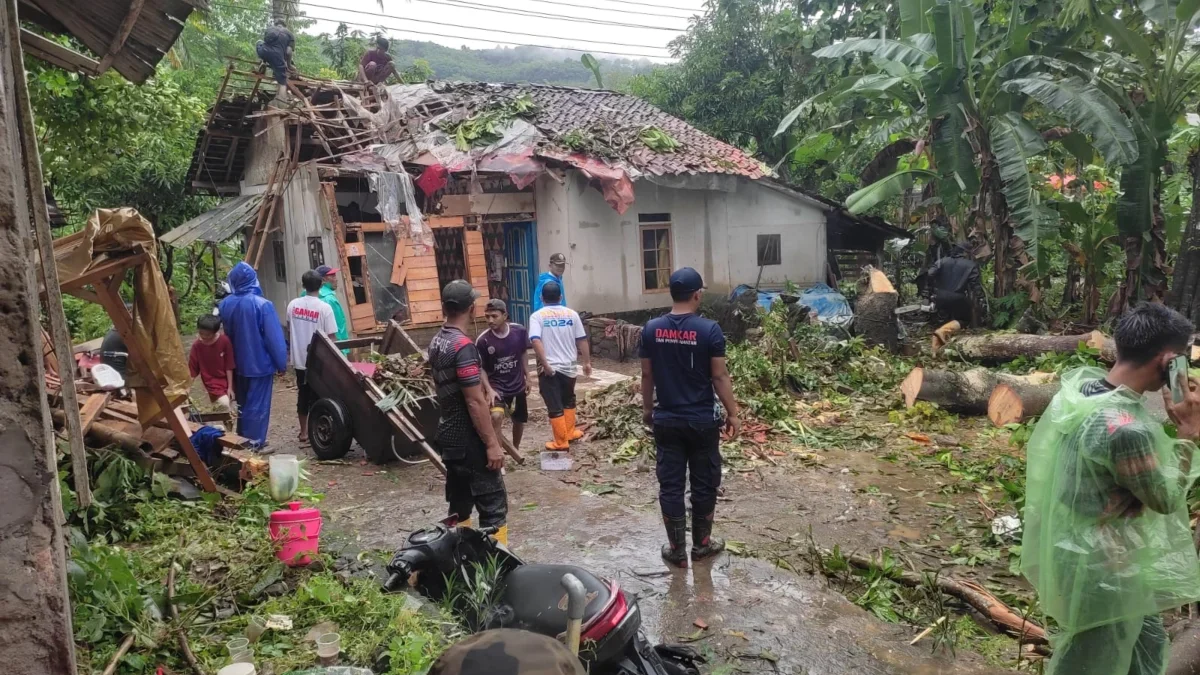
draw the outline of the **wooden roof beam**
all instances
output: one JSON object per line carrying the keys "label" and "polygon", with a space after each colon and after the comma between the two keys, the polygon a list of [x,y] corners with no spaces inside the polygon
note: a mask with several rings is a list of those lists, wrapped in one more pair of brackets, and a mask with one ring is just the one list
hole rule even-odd
{"label": "wooden roof beam", "polygon": [[20,32],[20,41],[25,52],[58,67],[90,76],[94,76],[100,73],[100,63],[89,57],[59,44],[26,29],[22,28]]}
{"label": "wooden roof beam", "polygon": [[122,23],[118,32],[114,37],[107,51],[98,64],[98,73],[102,73],[108,70],[116,57],[121,51],[138,21],[146,0],[131,0],[130,7]]}

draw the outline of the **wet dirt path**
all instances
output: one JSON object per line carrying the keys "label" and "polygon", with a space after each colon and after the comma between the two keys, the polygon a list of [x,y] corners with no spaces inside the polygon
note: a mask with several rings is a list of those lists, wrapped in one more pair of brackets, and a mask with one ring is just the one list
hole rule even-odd
{"label": "wet dirt path", "polygon": [[[722,554],[715,562],[685,571],[668,569],[660,560],[661,524],[652,506],[656,495],[642,487],[618,500],[588,494],[550,474],[522,467],[508,472],[511,542],[516,552],[530,562],[571,562],[616,579],[639,598],[646,633],[654,641],[689,642],[715,660],[717,672],[771,672],[819,675],[904,673],[933,674],[1004,672],[985,667],[979,656],[959,650],[955,658],[945,654],[932,656],[927,645],[909,646],[912,629],[881,622],[828,587],[824,581],[779,569],[764,561]],[[363,547],[391,550],[402,545],[408,532],[439,520],[445,514],[440,475],[429,466],[371,465],[357,448],[339,463],[308,463],[312,484],[327,495],[321,506],[327,526],[356,540]],[[291,452],[314,459],[295,445],[294,390],[281,385],[276,391],[270,440],[277,452]]]}

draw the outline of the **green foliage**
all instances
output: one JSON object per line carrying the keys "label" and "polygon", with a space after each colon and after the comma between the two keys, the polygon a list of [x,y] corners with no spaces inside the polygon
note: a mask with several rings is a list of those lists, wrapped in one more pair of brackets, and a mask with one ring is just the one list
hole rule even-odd
{"label": "green foliage", "polygon": [[487,107],[462,120],[442,124],[442,129],[453,137],[458,150],[466,151],[475,146],[485,146],[501,139],[504,132],[515,119],[532,115],[536,108],[531,98],[526,93],[513,98]]}
{"label": "green foliage", "polygon": [[641,142],[647,147],[655,152],[664,153],[671,153],[675,152],[682,147],[682,144],[666,132],[659,128],[654,126],[648,126],[640,130],[638,137]]}
{"label": "green foliage", "polygon": [[1000,370],[1021,374],[1032,372],[1043,372],[1062,373],[1079,367],[1105,367],[1100,358],[1100,350],[1081,344],[1074,352],[1051,352],[1039,355],[1035,357],[1021,356],[1000,366]]}
{"label": "green foliage", "polygon": [[600,65],[597,59],[590,53],[586,53],[582,55],[580,60],[583,65],[591,71],[595,78],[597,86],[603,90],[604,87],[601,75]]}

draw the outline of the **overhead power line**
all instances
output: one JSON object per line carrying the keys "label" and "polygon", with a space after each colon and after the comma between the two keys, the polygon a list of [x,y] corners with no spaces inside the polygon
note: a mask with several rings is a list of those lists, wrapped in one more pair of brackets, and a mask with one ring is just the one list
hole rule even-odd
{"label": "overhead power line", "polygon": [[664,5],[660,5],[652,3],[637,2],[633,0],[604,0],[604,1],[630,5],[651,7],[659,9],[663,9],[678,10],[688,12],[692,14],[702,13],[703,9],[696,9],[676,6]]}
{"label": "overhead power line", "polygon": [[[565,39],[560,35],[550,35],[518,32],[488,27],[478,27],[405,17],[399,20],[462,29],[477,30],[521,36],[554,39]],[[396,18],[381,13],[362,10],[347,9],[307,2],[296,2],[296,4],[314,8],[326,9],[335,11],[387,18]],[[613,42],[571,37],[571,41],[637,48],[668,49],[664,46]]]}
{"label": "overhead power line", "polygon": [[585,17],[572,16],[514,8],[501,8],[489,5],[472,2],[468,0],[415,0],[419,2],[454,7],[476,9],[489,12],[573,22],[653,30],[667,31],[677,33],[683,32],[686,28],[676,28],[638,24]]}
{"label": "overhead power line", "polygon": [[[654,54],[636,53],[598,49],[583,49],[571,47],[517,42],[484,38],[420,31],[383,24],[348,21],[335,18],[306,15],[295,15],[291,18],[296,18],[358,26],[371,29],[381,28],[397,32],[429,37],[438,37],[463,40],[518,47],[528,47],[555,50],[573,51],[583,53],[587,52],[615,56],[658,59],[665,58],[664,54]],[[212,6],[218,6],[246,10],[241,6],[218,2],[208,2]],[[264,16],[269,16],[269,12],[263,12]]]}
{"label": "overhead power line", "polygon": [[[619,12],[627,14],[632,14],[680,19],[685,19],[690,18],[691,14],[684,15],[642,11],[613,7],[592,6],[588,7],[567,2],[563,2],[556,0],[529,0],[527,1],[545,4],[554,5],[579,9],[614,12]],[[644,3],[629,2],[626,0],[607,0],[641,7]],[[654,5],[646,5],[652,7],[657,7]],[[693,14],[700,12],[696,11]]]}

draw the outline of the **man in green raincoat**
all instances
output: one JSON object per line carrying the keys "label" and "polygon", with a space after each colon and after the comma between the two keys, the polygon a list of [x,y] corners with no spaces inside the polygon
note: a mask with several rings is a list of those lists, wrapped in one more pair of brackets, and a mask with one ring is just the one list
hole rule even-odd
{"label": "man in green raincoat", "polygon": [[323,284],[320,290],[319,298],[331,306],[333,310],[337,329],[337,340],[345,340],[350,338],[345,313],[336,292],[338,283],[337,274],[340,270],[326,265],[321,265],[315,270],[323,279]]}
{"label": "man in green raincoat", "polygon": [[[1062,386],[1037,425],[1027,447],[1027,477],[1021,569],[1037,590],[1041,607],[1059,626],[1051,636],[1053,655],[1047,672],[1053,675],[1160,675],[1166,668],[1168,639],[1159,613],[1200,600],[1200,569],[1188,521],[1187,494],[1200,469],[1193,458],[1200,433],[1200,382],[1192,380],[1182,403],[1172,404],[1167,385],[1169,363],[1175,356],[1188,353],[1194,326],[1185,318],[1160,304],[1142,304],[1122,317],[1114,335],[1118,361],[1108,373],[1096,368],[1077,369],[1063,376]],[[1171,438],[1144,406],[1143,395],[1161,390],[1168,415],[1177,426],[1177,439]]]}

